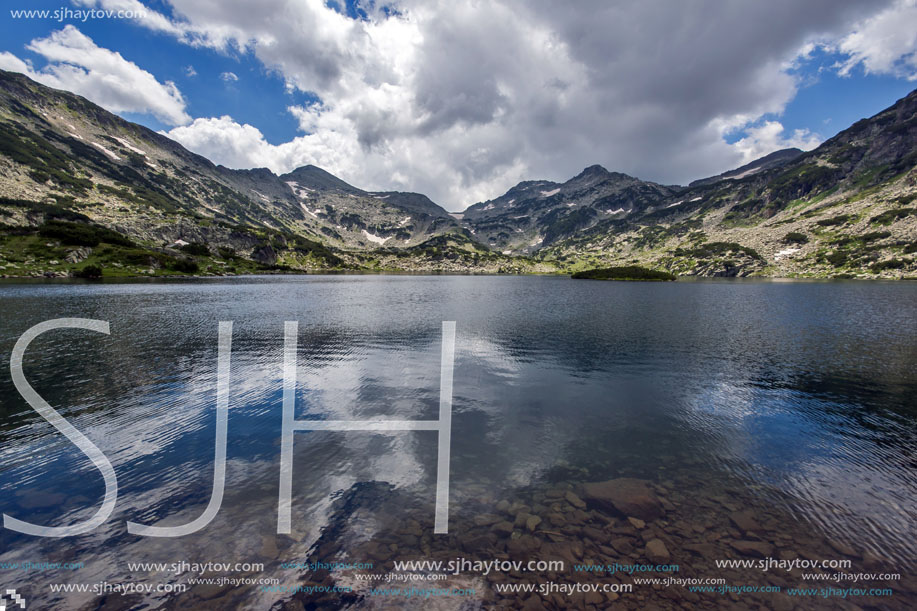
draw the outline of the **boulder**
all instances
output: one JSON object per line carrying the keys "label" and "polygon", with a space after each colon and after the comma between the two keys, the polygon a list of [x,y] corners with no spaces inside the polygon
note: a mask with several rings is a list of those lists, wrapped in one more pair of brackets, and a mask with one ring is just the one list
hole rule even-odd
{"label": "boulder", "polygon": [[613,548],[620,553],[624,555],[629,555],[633,550],[633,539],[625,537],[618,537],[620,538],[615,538],[610,541]]}
{"label": "boulder", "polygon": [[754,533],[762,530],[761,526],[757,523],[751,510],[732,512],[729,517],[733,524],[737,527],[744,533]]}
{"label": "boulder", "polygon": [[491,530],[499,535],[508,536],[513,532],[514,526],[511,522],[505,521],[501,521],[492,526]]}
{"label": "boulder", "polygon": [[80,247],[69,252],[66,257],[66,261],[70,263],[79,263],[85,260],[92,252],[92,248],[86,247]]}
{"label": "boulder", "polygon": [[619,513],[623,518],[635,517],[645,521],[661,518],[665,512],[662,504],[655,494],[647,481],[633,478],[618,478],[602,482],[587,483],[582,486],[582,497],[585,502],[600,509],[609,510]]}
{"label": "boulder", "polygon": [[590,526],[586,526],[581,529],[581,533],[584,538],[592,540],[598,542],[604,541],[608,538],[603,531],[599,529]]}
{"label": "boulder", "polygon": [[571,504],[575,507],[579,509],[583,509],[586,507],[586,503],[577,495],[571,491],[567,491],[565,495],[565,499]]}
{"label": "boulder", "polygon": [[664,564],[668,562],[670,558],[670,554],[664,543],[661,539],[655,538],[647,542],[645,549],[645,556],[652,562],[659,564]]}
{"label": "boulder", "polygon": [[476,526],[488,526],[496,523],[502,520],[500,516],[493,514],[481,514],[474,516],[473,521]]}
{"label": "boulder", "polygon": [[533,536],[527,535],[523,535],[516,539],[511,539],[507,544],[507,550],[511,557],[518,559],[523,559],[530,555],[541,547],[541,541]]}
{"label": "boulder", "polygon": [[489,550],[495,546],[497,538],[494,534],[490,533],[486,534],[474,536],[462,540],[462,547],[465,551],[473,553],[477,552],[479,553]]}

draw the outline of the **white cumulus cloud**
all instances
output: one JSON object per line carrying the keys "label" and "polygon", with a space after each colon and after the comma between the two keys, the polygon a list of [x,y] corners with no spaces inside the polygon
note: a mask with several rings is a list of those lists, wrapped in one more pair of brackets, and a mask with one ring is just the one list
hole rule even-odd
{"label": "white cumulus cloud", "polygon": [[174,128],[167,135],[183,143],[186,147],[222,164],[234,168],[268,167],[277,168],[275,153],[276,148],[267,143],[259,129],[250,125],[237,123],[228,116],[217,118],[196,118],[191,124]]}
{"label": "white cumulus cloud", "polygon": [[176,85],[170,81],[161,83],[149,72],[123,57],[120,53],[99,47],[87,36],[70,24],[46,37],[32,40],[26,48],[44,57],[48,63],[43,69],[36,70],[9,52],[0,54],[0,67],[18,71],[43,84],[77,93],[113,112],[149,113],[167,125],[181,125],[192,119],[185,110],[186,102]]}
{"label": "white cumulus cloud", "polygon": [[857,66],[861,64],[868,73],[891,74],[917,81],[917,0],[900,0],[892,6],[867,19],[856,26],[853,32],[843,38],[836,47],[839,51],[849,57],[840,66],[839,74],[846,75]]}
{"label": "white cumulus cloud", "polygon": [[746,135],[733,144],[734,148],[741,152],[743,156],[742,161],[746,163],[753,161],[771,152],[787,148],[798,148],[804,150],[809,150],[821,144],[821,138],[807,130],[798,129],[787,135],[783,125],[778,121],[766,121],[759,125],[747,127],[744,131]]}

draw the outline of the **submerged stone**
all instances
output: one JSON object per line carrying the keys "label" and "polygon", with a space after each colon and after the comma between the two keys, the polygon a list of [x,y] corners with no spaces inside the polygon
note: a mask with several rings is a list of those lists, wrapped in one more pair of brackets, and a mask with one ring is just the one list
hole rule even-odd
{"label": "submerged stone", "polygon": [[645,521],[651,521],[662,517],[665,512],[662,504],[651,488],[648,481],[634,478],[619,478],[603,482],[587,483],[582,486],[582,496],[586,503],[602,509],[615,511],[625,517],[636,517]]}

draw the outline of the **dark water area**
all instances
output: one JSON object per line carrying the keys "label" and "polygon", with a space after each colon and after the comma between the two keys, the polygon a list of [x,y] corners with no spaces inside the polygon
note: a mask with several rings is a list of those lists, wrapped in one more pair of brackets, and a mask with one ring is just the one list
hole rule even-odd
{"label": "dark water area", "polygon": [[[13,386],[9,364],[14,343],[33,324],[71,316],[110,322],[110,336],[83,330],[55,330],[35,338],[24,358],[24,375],[35,390],[104,452],[118,476],[118,500],[112,515],[94,531],[74,537],[45,539],[0,528],[0,577],[39,608],[93,609],[218,608],[228,609],[393,608],[917,608],[917,283],[715,281],[640,283],[578,281],[556,277],[376,276],[309,276],[112,284],[0,284],[0,512],[39,525],[62,526],[94,515],[104,496],[103,478],[87,457],[28,406]],[[433,534],[438,437],[431,431],[299,431],[294,434],[291,533],[277,534],[285,321],[298,321],[296,418],[324,420],[435,420],[439,414],[442,321],[456,322],[450,469],[449,534]],[[211,496],[216,428],[217,328],[219,321],[233,321],[225,494],[220,511],[206,528],[180,538],[150,538],[127,533],[126,521],[163,526],[183,524],[200,515]],[[565,560],[564,570],[461,572],[433,582],[388,583],[356,574],[390,574],[395,560]],[[199,574],[133,563],[262,563],[264,568],[209,572],[204,575],[278,583],[197,584],[183,592],[53,592],[52,583],[180,585]],[[673,576],[683,579],[723,578],[729,586],[781,588],[781,592],[694,592],[681,585],[634,585],[630,593],[497,592],[505,584],[634,583],[633,578]],[[717,560],[789,561],[849,560],[849,564],[826,572],[885,574],[885,579],[808,582],[800,571],[717,565]],[[679,573],[613,574],[573,566],[611,564],[679,564]],[[379,586],[455,588],[475,594],[410,598],[368,592]],[[789,595],[788,588],[891,588],[893,594]],[[373,564],[369,571],[304,567],[314,562]],[[27,563],[83,563],[76,569],[24,570]]]}

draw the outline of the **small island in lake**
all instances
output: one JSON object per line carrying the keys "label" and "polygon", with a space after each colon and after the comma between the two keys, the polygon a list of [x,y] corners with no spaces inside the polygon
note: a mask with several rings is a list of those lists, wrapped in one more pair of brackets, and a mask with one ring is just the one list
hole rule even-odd
{"label": "small island in lake", "polygon": [[639,281],[672,281],[676,280],[676,276],[667,272],[649,269],[637,266],[623,266],[617,267],[604,268],[585,270],[572,274],[572,278],[577,279],[612,280]]}

